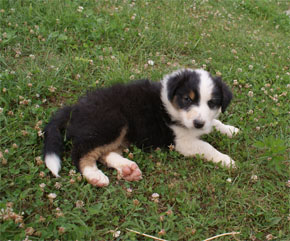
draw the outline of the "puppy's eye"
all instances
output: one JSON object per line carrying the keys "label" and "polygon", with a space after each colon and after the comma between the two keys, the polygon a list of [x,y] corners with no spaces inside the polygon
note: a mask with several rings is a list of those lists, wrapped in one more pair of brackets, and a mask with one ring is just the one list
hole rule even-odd
{"label": "puppy's eye", "polygon": [[185,96],[183,99],[186,104],[188,104],[192,103],[192,99],[188,96]]}
{"label": "puppy's eye", "polygon": [[218,103],[217,102],[213,100],[209,100],[208,103],[209,108],[212,109],[217,108],[218,107]]}

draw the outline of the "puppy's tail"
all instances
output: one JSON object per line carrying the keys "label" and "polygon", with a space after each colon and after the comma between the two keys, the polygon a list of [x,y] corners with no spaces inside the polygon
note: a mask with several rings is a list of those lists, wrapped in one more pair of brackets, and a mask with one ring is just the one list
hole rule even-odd
{"label": "puppy's tail", "polygon": [[50,122],[46,126],[44,130],[44,150],[43,152],[46,166],[56,177],[60,177],[58,174],[61,168],[61,158],[63,150],[63,137],[62,133],[66,128],[67,124],[70,119],[72,108],[71,106],[66,106],[55,113]]}

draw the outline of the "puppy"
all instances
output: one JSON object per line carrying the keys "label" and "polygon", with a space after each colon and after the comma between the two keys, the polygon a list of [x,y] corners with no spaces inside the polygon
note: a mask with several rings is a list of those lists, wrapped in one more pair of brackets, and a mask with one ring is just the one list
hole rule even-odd
{"label": "puppy", "polygon": [[232,93],[226,84],[222,82],[221,77],[214,77],[204,70],[182,69],[166,76],[159,82],[152,82],[148,80],[141,80],[125,85],[118,84],[108,88],[98,89],[79,99],[76,104],[62,108],[55,114],[45,128],[44,155],[46,165],[57,178],[61,167],[61,157],[63,149],[63,134],[66,140],[72,140],[72,159],[78,169],[90,184],[101,187],[109,185],[109,179],[102,171],[97,168],[96,161],[100,161],[108,166],[117,170],[119,177],[129,181],[136,181],[142,179],[142,174],[137,164],[129,159],[122,157],[122,150],[132,143],[140,148],[147,149],[159,147],[167,147],[173,143],[177,152],[190,157],[199,154],[209,161],[228,167],[235,167],[235,163],[229,156],[218,151],[208,143],[198,139],[201,135],[210,133],[213,127],[230,137],[239,131],[237,128],[224,124],[217,119],[220,113],[225,111],[232,98]]}

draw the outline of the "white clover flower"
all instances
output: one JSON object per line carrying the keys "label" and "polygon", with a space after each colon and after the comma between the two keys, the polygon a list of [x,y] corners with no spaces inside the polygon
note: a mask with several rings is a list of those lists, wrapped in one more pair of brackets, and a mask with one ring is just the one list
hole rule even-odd
{"label": "white clover flower", "polygon": [[54,199],[58,196],[54,193],[51,193],[47,195],[48,198],[53,200]]}
{"label": "white clover flower", "polygon": [[58,231],[60,235],[64,233],[65,233],[65,228],[63,227],[59,227]]}
{"label": "white clover flower", "polygon": [[77,208],[80,208],[84,206],[84,202],[80,200],[77,200],[76,203],[75,203]]}
{"label": "white clover flower", "polygon": [[152,66],[154,65],[154,61],[152,60],[148,60],[148,64]]}
{"label": "white clover flower", "polygon": [[51,85],[48,89],[49,91],[53,93],[53,91],[54,93],[56,89],[57,88]]}
{"label": "white clover flower", "polygon": [[249,97],[253,97],[254,94],[253,91],[249,91],[248,94]]}
{"label": "white clover flower", "polygon": [[136,14],[133,14],[131,18],[131,20],[135,20],[136,16]]}
{"label": "white clover flower", "polygon": [[253,69],[253,65],[250,65],[248,66],[251,71]]}
{"label": "white clover flower", "polygon": [[251,109],[248,111],[248,114],[253,114],[254,111]]}
{"label": "white clover flower", "polygon": [[34,228],[30,227],[29,227],[25,230],[25,234],[30,236],[31,235],[35,232]]}
{"label": "white clover flower", "polygon": [[79,74],[78,73],[75,77],[76,80],[80,79],[81,75]]}
{"label": "white clover flower", "polygon": [[153,193],[152,196],[152,198],[159,198],[160,195],[157,193]]}
{"label": "white clover flower", "polygon": [[114,238],[118,238],[120,236],[121,232],[122,231],[117,231],[119,230],[113,232],[113,236]]}
{"label": "white clover flower", "polygon": [[129,193],[132,193],[134,191],[130,188],[128,188],[125,190]]}
{"label": "white clover flower", "polygon": [[266,237],[266,240],[271,240],[275,237],[271,234],[268,234]]}
{"label": "white clover flower", "polygon": [[60,189],[62,185],[61,183],[57,182],[56,182],[54,186],[56,189]]}
{"label": "white clover flower", "polygon": [[43,183],[39,184],[39,185],[41,189],[45,188],[46,184],[44,183]]}
{"label": "white clover flower", "polygon": [[232,182],[232,179],[231,178],[227,178],[226,181],[230,183]]}
{"label": "white clover flower", "polygon": [[257,181],[258,180],[258,176],[256,175],[252,175],[251,178],[252,181]]}
{"label": "white clover flower", "polygon": [[69,172],[69,176],[75,176],[76,172],[75,170],[71,169]]}
{"label": "white clover flower", "polygon": [[84,9],[82,6],[79,6],[77,10],[77,11],[81,13]]}

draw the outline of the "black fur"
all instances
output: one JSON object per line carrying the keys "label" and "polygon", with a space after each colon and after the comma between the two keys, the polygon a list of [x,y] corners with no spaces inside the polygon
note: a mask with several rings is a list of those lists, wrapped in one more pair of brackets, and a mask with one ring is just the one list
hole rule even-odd
{"label": "black fur", "polygon": [[227,85],[223,82],[222,81],[221,77],[214,77],[213,80],[215,84],[215,89],[213,93],[213,99],[215,99],[214,104],[215,104],[222,107],[220,108],[223,114],[230,103],[233,97],[233,95],[231,91]]}
{"label": "black fur", "polygon": [[[183,71],[179,74],[173,77],[168,80],[168,99],[173,102],[173,98],[176,98],[176,103],[180,109],[187,109],[192,105],[198,105],[200,100],[199,87],[200,82],[200,78],[198,74],[197,73],[185,70],[186,71]],[[190,91],[194,91],[193,92],[195,96],[193,100],[189,96]]]}
{"label": "black fur", "polygon": [[[179,74],[175,76],[170,78],[168,81],[168,98],[171,102],[175,96],[180,97],[180,98],[187,94],[188,94],[189,90],[194,90],[195,94],[198,95],[198,88],[200,81],[199,76],[197,73],[190,71],[187,70],[183,71]],[[199,98],[197,95],[196,104],[198,104],[199,100]],[[181,101],[180,104],[182,105]]]}
{"label": "black fur", "polygon": [[161,83],[152,83],[148,80],[142,80],[126,85],[115,85],[109,88],[99,89],[89,93],[84,97],[80,99],[78,103],[70,107],[66,107],[57,112],[50,122],[45,128],[45,139],[44,154],[54,152],[61,157],[62,147],[62,139],[61,132],[66,126],[66,135],[68,139],[72,140],[73,145],[72,158],[77,166],[80,158],[96,147],[108,144],[115,140],[121,132],[122,128],[127,127],[127,133],[125,139],[130,142],[141,148],[160,147],[167,146],[174,142],[174,138],[172,130],[168,126],[173,123],[164,108],[160,97]]}
{"label": "black fur", "polygon": [[63,151],[63,133],[62,133],[66,128],[67,122],[69,121],[72,108],[68,106],[61,109],[55,113],[50,122],[46,126],[44,130],[44,154],[48,153],[56,153],[60,157]]}

